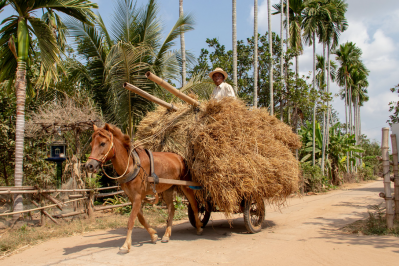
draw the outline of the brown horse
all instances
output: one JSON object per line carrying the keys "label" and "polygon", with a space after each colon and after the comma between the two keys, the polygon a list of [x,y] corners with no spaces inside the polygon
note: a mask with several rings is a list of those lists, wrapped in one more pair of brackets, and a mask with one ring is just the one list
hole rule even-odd
{"label": "brown horse", "polygon": [[[130,150],[130,140],[129,136],[123,134],[120,129],[106,123],[103,128],[99,128],[94,125],[94,131],[91,144],[92,149],[90,157],[86,164],[87,171],[96,173],[102,164],[110,159],[117,174],[126,177],[129,173],[138,172],[136,178],[120,185],[129,198],[132,204],[132,210],[128,222],[127,238],[124,244],[120,249],[123,252],[129,252],[131,245],[131,241],[132,229],[137,216],[140,222],[150,234],[153,243],[157,242],[158,238],[156,231],[149,226],[143,216],[142,209],[142,202],[147,195],[153,195],[153,183],[147,182],[147,178],[150,171],[150,158],[144,150],[139,148],[135,149],[142,164],[137,166],[133,156],[129,156]],[[155,174],[160,178],[179,180],[190,180],[190,176],[188,170],[182,157],[174,153],[158,152],[153,152]],[[157,193],[162,193],[162,198],[166,202],[169,214],[166,230],[161,242],[168,242],[171,236],[171,228],[175,210],[173,202],[173,185],[158,183],[155,188]],[[185,186],[181,186],[181,189],[187,198],[195,213],[196,221],[197,235],[202,233],[202,224],[198,217],[198,205],[194,196],[193,190]]]}

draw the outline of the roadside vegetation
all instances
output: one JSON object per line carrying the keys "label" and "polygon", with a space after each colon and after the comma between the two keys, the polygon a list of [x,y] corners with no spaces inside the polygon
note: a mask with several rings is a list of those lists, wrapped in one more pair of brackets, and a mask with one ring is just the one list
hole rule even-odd
{"label": "roadside vegetation", "polygon": [[368,212],[369,216],[367,219],[357,221],[343,228],[343,231],[354,234],[365,235],[391,235],[399,237],[399,221],[394,220],[394,228],[390,230],[388,228],[387,230],[386,212],[384,207],[380,204],[376,205],[370,207]]}

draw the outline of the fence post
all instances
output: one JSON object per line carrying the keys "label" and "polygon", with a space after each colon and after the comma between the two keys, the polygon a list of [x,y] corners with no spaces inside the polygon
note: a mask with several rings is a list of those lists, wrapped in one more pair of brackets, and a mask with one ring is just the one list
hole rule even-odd
{"label": "fence post", "polygon": [[387,228],[392,230],[393,226],[394,213],[393,210],[393,202],[391,194],[391,184],[389,166],[390,168],[389,159],[389,138],[388,140],[389,133],[389,129],[388,127],[384,127],[383,129],[382,127],[382,144],[381,148],[382,152],[382,157],[384,185],[385,196],[386,206],[386,210]]}
{"label": "fence post", "polygon": [[95,218],[94,217],[93,203],[94,197],[94,192],[92,189],[89,193],[89,196],[87,200],[87,212],[89,219]]}
{"label": "fence post", "polygon": [[395,212],[395,217],[399,222],[399,180],[398,161],[398,156],[397,141],[396,134],[391,134],[392,153],[393,157],[393,162],[394,182],[394,192]]}

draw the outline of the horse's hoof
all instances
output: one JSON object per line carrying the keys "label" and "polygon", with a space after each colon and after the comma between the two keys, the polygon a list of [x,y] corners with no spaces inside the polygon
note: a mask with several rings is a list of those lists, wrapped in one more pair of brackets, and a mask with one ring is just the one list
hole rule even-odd
{"label": "horse's hoof", "polygon": [[130,252],[130,250],[124,247],[122,247],[120,248],[118,253],[121,254],[126,254]]}
{"label": "horse's hoof", "polygon": [[155,234],[151,236],[151,242],[154,244],[156,244],[158,239],[158,235],[156,234]]}
{"label": "horse's hoof", "polygon": [[169,238],[167,238],[163,237],[161,241],[161,243],[168,243],[169,242]]}
{"label": "horse's hoof", "polygon": [[202,235],[203,234],[203,230],[204,229],[200,228],[198,229],[197,230],[197,235]]}

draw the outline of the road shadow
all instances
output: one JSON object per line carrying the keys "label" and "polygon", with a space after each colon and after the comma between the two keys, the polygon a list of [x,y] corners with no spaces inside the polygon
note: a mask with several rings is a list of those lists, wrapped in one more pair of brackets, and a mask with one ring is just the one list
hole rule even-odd
{"label": "road shadow", "polygon": [[[235,218],[230,220],[224,219],[210,220],[204,230],[202,235],[197,235],[196,230],[188,221],[174,225],[172,229],[172,236],[170,241],[195,241],[201,239],[211,240],[215,241],[229,237],[233,234],[251,234],[247,232],[242,216],[241,218]],[[88,244],[79,245],[72,247],[64,248],[64,255],[68,255],[81,252],[85,250],[93,248],[100,249],[118,248],[122,246],[125,240],[127,228],[111,229],[97,234],[91,234],[83,237],[88,238],[96,238],[95,242]],[[150,237],[147,231],[142,228],[136,227],[133,229],[132,240],[132,247],[138,248],[147,245],[154,245],[151,241]],[[262,225],[262,229],[275,227],[275,223],[269,220],[265,220]],[[156,230],[159,237],[158,244],[165,231],[165,226],[163,227],[153,228]],[[100,236],[105,236],[103,237],[97,238]]]}

